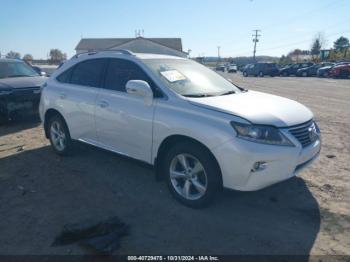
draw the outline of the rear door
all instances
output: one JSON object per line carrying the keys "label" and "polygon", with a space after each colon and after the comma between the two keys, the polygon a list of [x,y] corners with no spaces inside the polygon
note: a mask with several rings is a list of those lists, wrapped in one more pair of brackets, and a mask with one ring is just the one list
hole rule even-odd
{"label": "rear door", "polygon": [[148,82],[153,87],[153,83],[139,65],[131,61],[122,59],[110,58],[108,62],[103,88],[100,89],[97,98],[95,115],[98,140],[101,147],[141,160],[151,163],[152,135],[153,118],[155,107],[155,99],[150,106],[146,104],[143,98],[127,93],[125,88],[126,84],[129,80],[143,80]]}
{"label": "rear door", "polygon": [[99,88],[102,82],[102,73],[106,64],[107,59],[91,59],[80,62],[57,77],[58,85],[56,86],[57,104],[64,116],[69,128],[72,138],[79,139],[89,142],[96,142],[96,133],[94,116],[95,104]]}

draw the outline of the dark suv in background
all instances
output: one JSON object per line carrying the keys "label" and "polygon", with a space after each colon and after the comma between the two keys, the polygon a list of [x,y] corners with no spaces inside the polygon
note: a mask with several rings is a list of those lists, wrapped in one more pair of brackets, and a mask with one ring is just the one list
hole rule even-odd
{"label": "dark suv in background", "polygon": [[47,78],[39,75],[33,68],[21,60],[15,59],[0,59],[0,123],[8,120],[19,114],[37,113],[41,90],[41,87],[45,82]]}
{"label": "dark suv in background", "polygon": [[303,63],[299,63],[293,64],[289,66],[283,68],[279,70],[279,75],[284,76],[297,75],[298,70],[304,68],[309,67],[314,65],[314,63],[310,62],[305,62]]}
{"label": "dark suv in background", "polygon": [[251,64],[245,67],[243,71],[243,75],[246,77],[251,75],[254,76],[258,76],[262,77],[266,75],[268,75],[272,77],[278,75],[279,71],[276,64],[274,63],[257,63],[255,64]]}

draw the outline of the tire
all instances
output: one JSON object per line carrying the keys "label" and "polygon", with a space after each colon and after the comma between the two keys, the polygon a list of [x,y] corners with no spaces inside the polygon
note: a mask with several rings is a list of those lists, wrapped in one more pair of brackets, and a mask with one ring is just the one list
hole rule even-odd
{"label": "tire", "polygon": [[62,117],[58,115],[54,115],[49,119],[48,128],[49,139],[52,147],[57,154],[60,155],[67,155],[70,153],[72,146],[72,142],[68,128],[65,122]]}
{"label": "tire", "polygon": [[246,77],[248,76],[247,72],[243,72],[243,76]]}
{"label": "tire", "polygon": [[[177,144],[168,151],[164,159],[162,172],[166,175],[168,188],[176,200],[183,204],[192,208],[199,208],[209,205],[215,198],[222,187],[221,176],[220,170],[214,158],[207,149],[195,143],[182,142],[182,143]],[[197,172],[193,174],[193,170],[197,170]]]}
{"label": "tire", "polygon": [[264,74],[261,70],[259,73],[259,77],[264,77]]}

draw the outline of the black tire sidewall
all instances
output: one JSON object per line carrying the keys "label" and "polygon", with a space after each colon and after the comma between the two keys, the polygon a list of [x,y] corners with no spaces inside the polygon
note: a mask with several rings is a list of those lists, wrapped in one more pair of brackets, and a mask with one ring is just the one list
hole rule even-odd
{"label": "black tire sidewall", "polygon": [[[162,172],[166,175],[166,179],[168,187],[171,193],[178,201],[187,206],[194,208],[198,208],[206,206],[210,204],[214,199],[216,197],[222,186],[221,178],[221,174],[218,166],[215,160],[211,154],[207,149],[194,143],[179,143],[169,150],[166,155],[164,159],[163,168]],[[190,154],[195,157],[200,161],[204,168],[207,176],[207,190],[205,194],[200,199],[196,200],[187,200],[177,193],[173,186],[171,182],[169,171],[171,162],[175,156],[184,153]]]}
{"label": "black tire sidewall", "polygon": [[[72,142],[68,128],[65,122],[61,116],[57,115],[55,115],[49,119],[48,128],[49,139],[52,147],[55,152],[59,155],[68,155],[68,154],[70,151],[72,144]],[[64,150],[61,151],[56,148],[52,140],[50,131],[52,123],[56,121],[59,122],[62,127],[66,137]]]}

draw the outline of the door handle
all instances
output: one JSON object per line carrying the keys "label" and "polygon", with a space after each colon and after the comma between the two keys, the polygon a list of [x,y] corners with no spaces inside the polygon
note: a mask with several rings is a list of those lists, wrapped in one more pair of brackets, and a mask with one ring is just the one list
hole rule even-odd
{"label": "door handle", "polygon": [[60,99],[64,99],[68,96],[64,93],[62,93],[59,95]]}
{"label": "door handle", "polygon": [[99,107],[104,108],[108,107],[110,105],[105,101],[99,101],[98,104]]}

